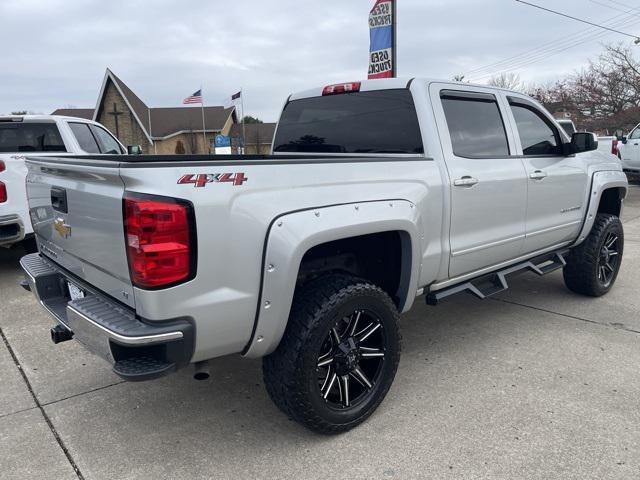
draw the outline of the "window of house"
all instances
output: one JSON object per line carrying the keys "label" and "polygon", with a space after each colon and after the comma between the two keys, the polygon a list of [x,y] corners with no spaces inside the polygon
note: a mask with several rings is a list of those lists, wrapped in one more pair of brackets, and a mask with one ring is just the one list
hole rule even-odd
{"label": "window of house", "polygon": [[497,102],[493,95],[451,91],[445,91],[440,94],[452,143],[453,151],[455,155],[468,158],[504,156],[509,155],[509,149],[507,135]]}

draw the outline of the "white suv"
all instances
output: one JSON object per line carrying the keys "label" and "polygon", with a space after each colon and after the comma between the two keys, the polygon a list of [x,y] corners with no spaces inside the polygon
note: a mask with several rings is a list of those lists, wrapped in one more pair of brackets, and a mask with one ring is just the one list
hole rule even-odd
{"label": "white suv", "polygon": [[[32,237],[33,231],[29,217],[25,186],[27,170],[24,160],[26,155],[33,154],[40,156],[59,156],[85,154],[124,154],[128,151],[114,136],[99,123],[80,118],[48,115],[27,115],[21,116],[0,117],[0,246],[8,247],[13,244]],[[29,250],[31,245],[26,245]]]}

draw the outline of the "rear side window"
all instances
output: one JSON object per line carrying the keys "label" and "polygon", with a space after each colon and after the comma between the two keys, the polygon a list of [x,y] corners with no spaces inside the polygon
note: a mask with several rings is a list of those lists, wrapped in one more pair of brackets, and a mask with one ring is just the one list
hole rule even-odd
{"label": "rear side window", "polygon": [[274,143],[274,152],[356,153],[420,154],[424,152],[416,111],[411,93],[406,89],[397,89],[340,94],[295,100],[287,104],[280,118]]}
{"label": "rear side window", "polygon": [[83,123],[68,123],[75,137],[79,144],[81,149],[88,153],[101,153],[98,145],[93,135],[90,130],[88,125]]}
{"label": "rear side window", "polygon": [[562,154],[562,149],[557,131],[551,124],[542,114],[532,107],[512,103],[511,107],[516,123],[522,146],[524,156],[549,155],[558,155]]}
{"label": "rear side window", "polygon": [[32,152],[65,152],[66,150],[57,126],[55,123],[12,122],[10,123],[0,123],[0,152],[5,153]]}
{"label": "rear side window", "polygon": [[497,102],[493,95],[481,94],[469,94],[465,92],[441,92],[441,98],[453,147],[453,151],[456,156],[470,158],[504,156],[510,155],[506,132]]}
{"label": "rear side window", "polygon": [[95,125],[91,125],[91,130],[100,145],[102,153],[107,154],[119,154],[123,153],[121,148],[118,142],[113,138],[111,134],[104,129]]}

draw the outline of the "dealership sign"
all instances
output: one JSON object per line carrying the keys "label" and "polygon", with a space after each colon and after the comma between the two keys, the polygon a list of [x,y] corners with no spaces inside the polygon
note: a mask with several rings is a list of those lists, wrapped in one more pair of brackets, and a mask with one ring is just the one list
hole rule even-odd
{"label": "dealership sign", "polygon": [[368,79],[390,78],[395,76],[395,37],[394,33],[395,25],[395,2],[398,0],[377,0],[369,15],[370,41],[369,66]]}

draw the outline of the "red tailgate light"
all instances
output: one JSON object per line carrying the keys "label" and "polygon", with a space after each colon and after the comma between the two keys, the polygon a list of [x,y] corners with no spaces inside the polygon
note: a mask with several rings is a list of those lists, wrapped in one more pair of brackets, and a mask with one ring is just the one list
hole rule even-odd
{"label": "red tailgate light", "polygon": [[324,87],[322,94],[324,96],[339,94],[355,92],[360,92],[361,82],[350,82],[346,83],[330,85]]}
{"label": "red tailgate light", "polygon": [[126,194],[124,200],[124,222],[128,261],[133,284],[139,288],[148,289],[164,288],[190,280],[195,276],[196,260],[195,224],[192,205],[188,202],[167,197],[152,196],[135,194]]}
{"label": "red tailgate light", "polygon": [[[0,183],[0,203],[3,203],[7,201],[8,197],[6,186],[1,180]],[[1,172],[5,171],[6,167],[4,162],[0,160],[0,172]]]}

